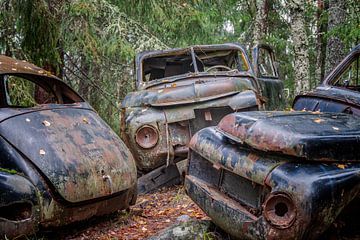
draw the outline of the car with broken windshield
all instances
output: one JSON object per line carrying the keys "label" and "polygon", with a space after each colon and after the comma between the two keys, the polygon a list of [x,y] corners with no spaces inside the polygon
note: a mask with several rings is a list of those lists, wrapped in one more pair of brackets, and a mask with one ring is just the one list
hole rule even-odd
{"label": "car with broken windshield", "polygon": [[309,93],[295,98],[294,107],[297,111],[258,111],[233,113],[226,116],[215,126],[202,129],[193,136],[189,144],[189,166],[185,181],[186,192],[204,211],[215,223],[231,235],[240,239],[316,239],[332,231],[336,239],[338,234],[358,232],[360,211],[359,207],[360,185],[360,154],[358,150],[360,135],[359,100],[359,66],[360,44],[334,69],[317,89]]}
{"label": "car with broken windshield", "polygon": [[139,180],[139,192],[145,192],[169,183],[178,182],[180,173],[186,164],[188,149],[188,142],[193,134],[204,127],[216,125],[223,116],[232,112],[265,109],[276,109],[282,107],[283,99],[282,95],[283,83],[279,78],[277,67],[273,50],[268,45],[259,45],[254,48],[251,62],[243,46],[234,43],[226,44],[189,46],[185,48],[146,52],[139,54],[136,58],[136,91],[129,93],[122,102],[121,130],[123,139],[134,154],[139,174],[143,176]]}
{"label": "car with broken windshield", "polygon": [[128,208],[136,199],[136,166],[131,153],[122,141],[98,115],[91,106],[66,84],[58,78],[32,64],[0,55],[0,150],[1,154],[0,163],[0,238],[10,239],[34,233],[38,228],[62,226],[74,222]]}

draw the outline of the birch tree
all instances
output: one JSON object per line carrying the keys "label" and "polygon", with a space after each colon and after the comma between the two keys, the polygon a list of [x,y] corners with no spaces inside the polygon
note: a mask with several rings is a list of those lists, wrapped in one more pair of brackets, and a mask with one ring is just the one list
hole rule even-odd
{"label": "birch tree", "polygon": [[347,17],[346,8],[346,1],[340,0],[329,0],[329,12],[328,27],[329,37],[327,41],[326,52],[326,58],[325,69],[326,75],[343,59],[346,54],[345,45],[343,41],[339,35],[338,37],[338,32],[339,28],[343,27],[346,22],[346,15]]}
{"label": "birch tree", "polygon": [[303,0],[290,0],[287,3],[290,11],[291,21],[290,25],[291,35],[294,51],[294,61],[295,83],[295,93],[296,95],[302,92],[309,90],[309,68],[308,47],[308,43],[306,31],[304,11],[305,1]]}
{"label": "birch tree", "polygon": [[267,25],[268,13],[269,4],[268,0],[256,0],[255,3],[256,12],[255,16],[255,20],[254,33],[253,32],[254,38],[254,43],[256,44],[260,43],[265,40],[264,39],[268,31],[268,23]]}

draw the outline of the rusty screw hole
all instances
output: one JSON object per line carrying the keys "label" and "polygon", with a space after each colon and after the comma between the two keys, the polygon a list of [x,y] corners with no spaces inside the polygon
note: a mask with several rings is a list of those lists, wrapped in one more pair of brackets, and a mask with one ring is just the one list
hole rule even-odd
{"label": "rusty screw hole", "polygon": [[284,217],[287,212],[288,212],[288,208],[286,204],[282,202],[278,203],[275,206],[275,214],[280,217]]}

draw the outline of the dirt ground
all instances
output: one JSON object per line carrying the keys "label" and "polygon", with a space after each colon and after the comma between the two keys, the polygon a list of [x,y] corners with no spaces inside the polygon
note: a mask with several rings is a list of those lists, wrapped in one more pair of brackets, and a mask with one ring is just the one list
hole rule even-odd
{"label": "dirt ground", "polygon": [[178,187],[164,188],[151,194],[139,196],[136,205],[131,207],[130,212],[123,211],[104,217],[96,218],[53,231],[43,231],[37,234],[33,239],[41,239],[45,240],[50,239],[85,240],[89,239],[108,240],[123,240],[144,239],[166,228],[176,222],[178,218],[208,219],[201,209],[196,206],[185,193],[183,187],[177,186]]}

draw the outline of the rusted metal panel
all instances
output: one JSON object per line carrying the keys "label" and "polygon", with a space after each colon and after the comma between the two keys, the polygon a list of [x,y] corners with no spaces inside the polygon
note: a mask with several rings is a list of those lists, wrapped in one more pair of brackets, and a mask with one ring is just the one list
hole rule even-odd
{"label": "rusted metal panel", "polygon": [[122,102],[122,107],[149,106],[162,107],[187,104],[191,104],[214,100],[233,95],[240,92],[248,90],[256,90],[251,80],[239,77],[235,73],[230,73],[229,76],[222,74],[216,78],[207,76],[208,74],[203,77],[196,77],[186,78],[186,83],[181,84],[178,80],[174,83],[159,89],[150,89],[129,93]]}
{"label": "rusted metal panel", "polygon": [[345,161],[349,162],[358,161],[360,156],[356,150],[358,145],[358,138],[360,134],[360,123],[359,118],[350,116],[345,114],[335,113],[305,112],[246,112],[242,113],[236,113],[226,116],[219,124],[219,130],[223,132],[226,136],[240,143],[262,151],[284,154],[305,159],[311,161]]}
{"label": "rusted metal panel", "polygon": [[274,160],[266,158],[247,149],[240,149],[234,144],[223,144],[229,140],[216,128],[209,127],[201,130],[194,135],[189,143],[189,147],[208,161],[214,165],[226,169],[254,182],[259,184],[263,184],[264,180],[271,170],[284,162],[284,160],[275,158]]}

